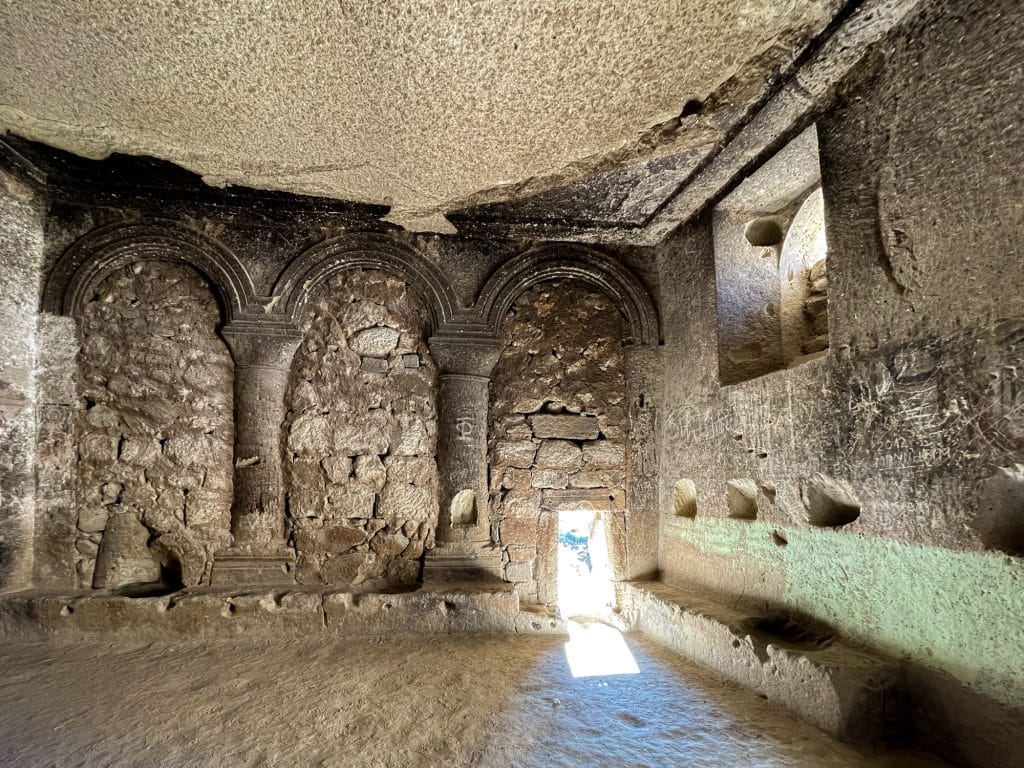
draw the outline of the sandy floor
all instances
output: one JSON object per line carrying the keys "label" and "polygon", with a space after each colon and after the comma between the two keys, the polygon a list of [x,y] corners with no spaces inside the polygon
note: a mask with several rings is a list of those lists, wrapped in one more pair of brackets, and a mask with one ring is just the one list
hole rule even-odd
{"label": "sandy floor", "polygon": [[627,640],[632,657],[619,658],[611,646],[590,657],[572,659],[576,672],[606,672],[636,664],[637,674],[572,677],[564,637],[529,637],[392,639],[388,641],[163,643],[143,645],[88,644],[73,648],[9,644],[0,651],[0,765],[22,768],[115,766],[119,768],[332,766],[553,768],[557,766],[660,767],[888,766],[904,768],[935,765],[906,755],[867,759],[746,692],[720,682],[675,655],[632,635]]}

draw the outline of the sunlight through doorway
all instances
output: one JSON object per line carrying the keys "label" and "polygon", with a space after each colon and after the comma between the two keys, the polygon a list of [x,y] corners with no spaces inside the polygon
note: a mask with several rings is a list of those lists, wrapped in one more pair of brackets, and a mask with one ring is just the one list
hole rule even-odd
{"label": "sunlight through doorway", "polygon": [[604,526],[600,515],[590,508],[559,512],[558,527],[557,592],[559,613],[566,621],[571,640],[565,644],[566,657],[572,674],[575,678],[632,674],[637,674],[639,670],[621,632],[613,626],[612,608],[614,599]]}
{"label": "sunlight through doorway", "polygon": [[559,614],[566,619],[582,617],[599,618],[607,615],[612,605],[613,595],[608,564],[607,546],[602,519],[593,509],[581,509],[560,511],[558,519],[557,589]]}

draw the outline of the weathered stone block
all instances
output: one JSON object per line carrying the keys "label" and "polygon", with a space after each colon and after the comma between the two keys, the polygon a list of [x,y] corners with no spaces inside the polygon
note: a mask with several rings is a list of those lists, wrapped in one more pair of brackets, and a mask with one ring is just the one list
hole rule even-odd
{"label": "weathered stone block", "polygon": [[531,487],[532,476],[529,470],[514,468],[506,468],[502,476],[500,487],[505,489],[516,490],[525,490]]}
{"label": "weathered stone block", "polygon": [[524,490],[520,491],[511,491],[506,493],[502,501],[502,508],[506,516],[535,516],[539,512],[541,501],[541,495],[539,491],[533,490]]}
{"label": "weathered stone block", "polygon": [[301,455],[305,454],[310,455],[322,454],[332,441],[330,426],[326,417],[318,414],[302,414],[295,419],[291,426],[288,439],[288,449],[294,453]]}
{"label": "weathered stone block", "polygon": [[508,563],[505,567],[505,578],[511,582],[528,582],[533,580],[533,567],[532,562],[526,561],[515,561]]}
{"label": "weathered stone block", "polygon": [[[368,423],[355,424],[347,423],[338,425],[331,435],[330,446],[330,452],[337,455],[347,456],[368,455],[382,455],[387,453],[389,448],[389,437],[382,425],[367,421]],[[323,447],[318,449],[322,453]]]}
{"label": "weathered stone block", "polygon": [[542,398],[523,396],[515,399],[512,404],[512,410],[517,413],[526,414],[534,413],[538,411],[543,407],[545,400]]}
{"label": "weathered stone block", "polygon": [[349,341],[350,348],[359,355],[375,358],[385,358],[390,352],[394,351],[398,343],[400,334],[398,330],[385,326],[380,326],[360,330],[351,337]]}
{"label": "weathered stone block", "polygon": [[383,488],[386,480],[386,470],[378,455],[362,455],[355,458],[354,465],[354,478],[356,482],[368,485],[378,491]]}
{"label": "weathered stone block", "polygon": [[536,548],[532,546],[516,545],[509,545],[507,549],[508,558],[510,562],[529,562],[535,559],[537,555]]}
{"label": "weathered stone block", "polygon": [[363,553],[353,553],[331,556],[325,560],[320,570],[320,577],[326,584],[346,584],[356,582],[367,555]]}
{"label": "weathered stone block", "polygon": [[229,522],[231,501],[230,496],[201,489],[192,489],[185,500],[185,514],[188,527],[221,527]]}
{"label": "weathered stone block", "polygon": [[329,482],[333,484],[345,484],[351,475],[353,466],[353,460],[349,457],[333,456],[329,456],[322,459],[320,463]]}
{"label": "weathered stone block", "polygon": [[428,520],[436,514],[437,500],[434,494],[428,489],[404,483],[392,483],[388,482],[380,494],[379,514],[388,524],[397,528],[409,520]]}
{"label": "weathered stone block", "polygon": [[624,484],[624,471],[618,470],[584,470],[570,477],[570,486],[578,488],[622,488]]}
{"label": "weathered stone block", "polygon": [[328,491],[327,504],[334,516],[341,518],[368,518],[373,516],[376,495],[372,488],[356,484],[349,484],[342,486],[329,486]]}
{"label": "weathered stone block", "polygon": [[571,441],[550,439],[542,441],[535,460],[535,466],[540,469],[558,469],[570,471],[576,471],[582,466],[583,456],[580,447]]}
{"label": "weathered stone block", "polygon": [[419,575],[420,563],[417,559],[409,559],[405,557],[400,557],[390,562],[386,568],[385,575],[389,584],[396,586],[407,586],[415,583]]}
{"label": "weathered stone block", "polygon": [[434,459],[429,456],[390,456],[385,459],[387,478],[391,482],[408,483],[425,487],[431,487],[435,484],[436,476],[436,467]]}
{"label": "weathered stone block", "polygon": [[321,576],[321,560],[308,552],[304,552],[300,550],[297,555],[295,569],[295,575],[297,583],[304,585],[313,585],[322,584],[323,580]]}
{"label": "weathered stone block", "polygon": [[390,369],[390,363],[386,358],[368,357],[363,357],[361,360],[361,370],[368,373],[383,374],[387,373]]}
{"label": "weathered stone block", "polygon": [[529,421],[535,437],[540,438],[551,438],[573,440],[590,440],[597,439],[599,435],[599,429],[597,417],[585,415],[547,414],[537,414],[529,417]]}
{"label": "weathered stone block", "polygon": [[117,460],[119,438],[114,436],[92,434],[83,436],[79,443],[79,454],[82,460],[96,464],[111,463]]}
{"label": "weathered stone block", "polygon": [[103,531],[106,527],[109,515],[106,507],[102,506],[94,506],[81,508],[78,515],[78,526],[79,530],[89,533]]}
{"label": "weathered stone block", "polygon": [[603,440],[583,445],[583,463],[589,467],[603,469],[622,469],[625,464],[625,449],[623,444],[607,440]]}
{"label": "weathered stone block", "polygon": [[323,530],[324,547],[326,551],[335,552],[344,552],[365,541],[365,533],[361,529],[334,521],[325,522]]}
{"label": "weathered stone block", "polygon": [[159,456],[161,451],[159,441],[151,438],[139,437],[126,437],[122,442],[120,448],[120,460],[130,465],[145,468],[152,467]]}
{"label": "weathered stone block", "polygon": [[537,538],[537,517],[507,517],[500,520],[499,531],[500,540],[503,545],[535,545]]}
{"label": "weathered stone block", "polygon": [[386,533],[383,532],[376,535],[370,543],[370,550],[387,562],[400,555],[409,545],[409,539],[400,533],[396,534]]}
{"label": "weathered stone block", "polygon": [[303,553],[324,552],[326,549],[323,526],[318,524],[312,524],[319,522],[305,519],[295,520],[294,535],[295,546],[298,552]]}
{"label": "weathered stone block", "polygon": [[496,434],[503,435],[504,439],[511,441],[520,441],[532,439],[532,430],[525,417],[521,415],[515,415],[513,416],[506,416],[499,419],[496,425]]}
{"label": "weathered stone block", "polygon": [[186,434],[167,439],[164,448],[164,452],[168,459],[183,466],[207,466],[213,462],[215,450],[211,440],[204,435]]}
{"label": "weathered stone block", "polygon": [[537,444],[529,440],[522,441],[501,441],[496,444],[492,456],[492,460],[497,466],[505,465],[523,469],[532,467],[538,448]]}
{"label": "weathered stone block", "polygon": [[532,486],[539,489],[548,488],[554,488],[560,489],[568,487],[568,474],[562,470],[535,470],[532,475]]}
{"label": "weathered stone block", "polygon": [[396,442],[391,449],[391,453],[396,456],[415,456],[432,454],[433,450],[427,425],[419,415],[412,413],[399,413],[397,417],[398,438]]}

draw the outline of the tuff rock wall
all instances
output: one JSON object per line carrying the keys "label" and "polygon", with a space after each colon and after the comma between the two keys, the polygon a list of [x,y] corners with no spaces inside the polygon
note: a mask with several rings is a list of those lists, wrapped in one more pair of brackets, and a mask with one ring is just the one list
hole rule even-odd
{"label": "tuff rock wall", "polygon": [[29,586],[31,579],[35,501],[33,468],[35,456],[36,422],[36,388],[35,373],[37,304],[41,275],[44,229],[45,203],[35,191],[0,170],[0,590]]}
{"label": "tuff rock wall", "polygon": [[502,328],[507,344],[492,374],[490,400],[490,475],[492,502],[507,578],[525,600],[547,602],[555,600],[557,512],[560,508],[578,508],[582,502],[610,514],[621,514],[624,503],[626,423],[622,319],[612,302],[602,294],[582,286],[559,282],[542,284],[525,292],[514,304]]}
{"label": "tuff rock wall", "polygon": [[[824,357],[732,386],[720,386],[716,350],[715,249],[709,220],[695,223],[659,250],[666,347],[666,400],[661,427],[663,519],[660,564],[665,581],[713,591],[762,611],[796,611],[823,621],[850,639],[908,661],[915,692],[932,712],[916,724],[925,742],[940,743],[948,731],[974,732],[957,748],[985,756],[986,744],[1009,744],[1010,707],[1024,707],[1024,590],[1024,527],[1024,421],[1024,299],[1016,273],[1024,224],[1024,188],[1017,168],[1024,151],[1022,132],[1021,16],[1015,2],[933,5],[879,49],[844,88],[837,108],[818,122],[828,247],[829,352]],[[951,693],[962,685],[974,698]]]}
{"label": "tuff rock wall", "polygon": [[297,551],[297,580],[306,584],[409,584],[417,580],[424,548],[432,541],[437,515],[436,439],[437,435],[436,388],[437,372],[425,343],[427,312],[402,280],[367,269],[343,274],[322,285],[308,302],[303,319],[304,338],[294,358],[285,424],[290,538]]}
{"label": "tuff rock wall", "polygon": [[190,586],[208,582],[215,551],[228,544],[232,487],[232,359],[216,332],[221,313],[213,296],[200,276],[187,267],[157,262],[140,262],[113,272],[97,286],[80,319],[79,389],[82,405],[77,416],[76,504],[78,511],[75,545],[80,586],[112,587],[160,578]]}

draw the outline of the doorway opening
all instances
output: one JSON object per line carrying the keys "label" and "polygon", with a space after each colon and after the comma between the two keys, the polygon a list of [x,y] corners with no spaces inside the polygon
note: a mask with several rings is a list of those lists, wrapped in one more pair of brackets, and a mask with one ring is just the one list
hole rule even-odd
{"label": "doorway opening", "polygon": [[610,613],[614,598],[609,571],[607,544],[603,522],[599,514],[593,509],[582,508],[559,512],[558,521],[557,562],[557,602],[560,614],[564,619],[585,618],[604,618]]}
{"label": "doorway opening", "polygon": [[565,620],[570,639],[565,645],[566,658],[573,678],[583,678],[638,674],[639,669],[613,614],[614,593],[608,559],[608,549],[603,520],[595,510],[584,508],[560,512],[558,517],[557,566],[557,602],[560,615]]}

